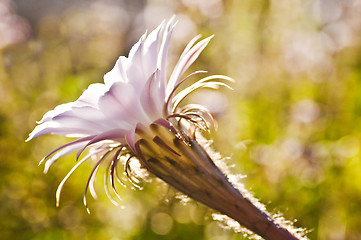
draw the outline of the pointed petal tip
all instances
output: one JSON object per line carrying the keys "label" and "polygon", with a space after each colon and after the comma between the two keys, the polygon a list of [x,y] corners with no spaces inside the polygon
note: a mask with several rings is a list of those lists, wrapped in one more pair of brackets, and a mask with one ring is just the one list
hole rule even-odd
{"label": "pointed petal tip", "polygon": [[27,142],[28,142],[33,139],[37,137],[35,133],[34,134],[35,129],[30,133],[29,134],[28,138],[24,141]]}
{"label": "pointed petal tip", "polygon": [[45,159],[44,157],[41,161],[40,160],[37,166],[38,166],[38,167],[42,164]]}
{"label": "pointed petal tip", "polygon": [[90,216],[90,210],[87,204],[86,197],[85,195],[83,198],[83,203],[86,209],[86,211]]}
{"label": "pointed petal tip", "polygon": [[59,207],[60,205],[60,195],[59,197],[57,192],[56,195],[56,207]]}
{"label": "pointed petal tip", "polygon": [[[188,46],[188,50],[195,44],[195,42],[199,40],[202,36],[203,35],[199,34],[197,35],[192,39],[191,40],[189,43],[189,48],[188,45],[185,49],[186,50]],[[185,50],[184,52],[186,52]]]}
{"label": "pointed petal tip", "polygon": [[173,22],[175,20],[176,16],[176,14],[173,14],[169,21],[169,22]]}
{"label": "pointed petal tip", "polygon": [[176,20],[176,16],[174,13],[170,19],[169,19],[167,24],[169,27],[169,28],[173,29],[176,25],[178,22],[178,20]]}
{"label": "pointed petal tip", "polygon": [[47,161],[45,164],[44,171],[43,169],[44,174],[47,174],[49,169],[53,162],[51,161],[52,162]]}
{"label": "pointed petal tip", "polygon": [[[41,162],[40,160],[37,166],[38,167],[48,158],[46,157],[45,157],[41,159]],[[46,170],[45,166],[43,172],[45,174],[48,172],[44,170]]]}
{"label": "pointed petal tip", "polygon": [[213,33],[212,35],[202,40],[201,42],[205,42],[206,44],[207,46],[209,42],[211,42],[209,41],[215,37],[215,36]]}
{"label": "pointed petal tip", "polygon": [[225,75],[212,75],[219,79],[225,80],[230,82],[234,82],[236,81],[232,78]]}

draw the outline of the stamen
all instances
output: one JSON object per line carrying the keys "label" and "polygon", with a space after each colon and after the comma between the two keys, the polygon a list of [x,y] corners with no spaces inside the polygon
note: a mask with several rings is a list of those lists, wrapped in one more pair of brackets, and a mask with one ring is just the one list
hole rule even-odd
{"label": "stamen", "polygon": [[[197,114],[180,114],[176,113],[171,115],[170,114],[167,118],[167,119],[174,118],[181,118],[176,122],[178,122],[178,126],[180,126],[180,123],[181,119],[184,119],[194,124],[198,127],[204,131],[210,130],[209,129],[209,127],[207,121],[201,116]],[[193,115],[197,117],[201,118],[201,119],[206,126],[206,128],[203,127],[199,122],[200,121],[195,120],[191,117],[188,115]]]}
{"label": "stamen", "polygon": [[[185,106],[180,110],[181,115],[182,114],[186,114],[184,115],[193,114],[199,114],[199,115],[204,117],[209,119],[205,122],[212,123],[214,130],[216,130],[218,126],[217,127],[217,122],[213,115],[208,109],[201,105],[197,104],[189,104]],[[208,126],[210,125],[208,124],[207,124]]]}

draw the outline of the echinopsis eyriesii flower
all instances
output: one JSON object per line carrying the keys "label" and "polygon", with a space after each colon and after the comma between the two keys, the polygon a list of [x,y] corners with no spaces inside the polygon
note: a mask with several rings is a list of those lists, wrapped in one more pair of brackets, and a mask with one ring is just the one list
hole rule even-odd
{"label": "echinopsis eyriesii flower", "polygon": [[[76,101],[60,105],[45,114],[27,140],[46,134],[53,134],[78,138],[73,141],[57,148],[48,154],[41,162],[45,161],[45,173],[57,159],[77,150],[76,159],[80,158],[84,150],[90,150],[88,154],[81,158],[60,184],[56,195],[58,205],[61,190],[65,182],[77,167],[92,157],[97,159],[86,185],[84,200],[86,206],[86,194],[89,188],[92,195],[94,195],[93,183],[98,169],[102,163],[107,164],[107,178],[116,196],[115,180],[122,184],[118,166],[122,165],[130,183],[137,187],[139,179],[131,168],[131,161],[138,160],[141,167],[188,196],[232,218],[245,227],[266,239],[299,239],[260,208],[256,207],[252,201],[235,187],[215,164],[211,156],[196,138],[198,131],[209,130],[214,120],[210,112],[203,106],[192,104],[180,107],[182,101],[187,95],[200,88],[209,88],[216,89],[220,86],[229,87],[226,83],[231,78],[221,75],[214,75],[202,78],[184,89],[179,91],[180,86],[194,75],[198,76],[205,73],[199,70],[183,78],[184,73],[196,59],[209,42],[212,37],[205,38],[197,43],[199,36],[190,41],[181,55],[168,80],[166,70],[169,44],[175,21],[171,20],[167,23],[163,23],[148,35],[144,34],[132,48],[128,57],[120,57],[111,71],[104,76],[104,84],[97,83],[90,85]],[[107,195],[112,199],[105,185]]]}

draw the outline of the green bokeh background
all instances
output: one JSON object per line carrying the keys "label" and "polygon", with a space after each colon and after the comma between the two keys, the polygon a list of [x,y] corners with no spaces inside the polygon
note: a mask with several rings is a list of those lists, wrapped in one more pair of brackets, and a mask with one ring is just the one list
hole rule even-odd
{"label": "green bokeh background", "polygon": [[[248,238],[222,227],[211,219],[212,211],[193,201],[186,203],[179,199],[176,192],[157,180],[145,184],[141,191],[118,188],[123,199],[118,206],[111,205],[102,188],[102,175],[97,185],[99,200],[89,198],[90,216],[82,204],[83,191],[93,164],[83,165],[64,187],[60,208],[55,208],[55,192],[61,180],[75,163],[74,155],[61,158],[45,176],[37,165],[41,158],[57,146],[66,143],[67,139],[56,136],[47,136],[25,143],[25,139],[45,112],[60,104],[75,100],[89,84],[102,81],[103,74],[110,70],[119,55],[127,55],[130,48],[146,29],[150,30],[176,13],[178,21],[172,41],[170,69],[187,41],[200,32],[204,36],[216,35],[191,70],[207,70],[212,74],[225,74],[235,79],[234,91],[223,90],[223,95],[215,95],[211,92],[203,92],[200,99],[195,95],[188,100],[212,103],[219,126],[217,132],[212,133],[214,148],[225,155],[233,173],[248,176],[241,181],[274,213],[281,212],[286,219],[296,220],[295,225],[309,230],[309,239],[361,240],[361,164],[360,160],[361,122],[361,6],[359,1],[248,0],[176,1],[155,0],[113,1],[100,0],[82,1],[1,0],[0,5],[10,6],[0,18],[0,91],[0,239],[60,240],[87,239],[131,240],[173,239],[235,240]],[[13,41],[5,41],[11,29],[15,31]],[[7,21],[11,14],[19,21]]]}

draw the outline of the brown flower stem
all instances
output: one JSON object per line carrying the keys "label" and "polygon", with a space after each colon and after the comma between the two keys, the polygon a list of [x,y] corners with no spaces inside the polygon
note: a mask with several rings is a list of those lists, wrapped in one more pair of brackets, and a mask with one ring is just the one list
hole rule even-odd
{"label": "brown flower stem", "polygon": [[226,206],[222,209],[218,209],[220,212],[232,218],[247,228],[265,239],[270,240],[297,240],[298,238],[293,235],[286,229],[275,223],[273,219],[267,214],[262,211],[252,204],[248,199],[244,198],[245,199],[241,199],[232,205]]}
{"label": "brown flower stem", "polygon": [[[227,197],[227,200],[220,205],[216,205],[210,204],[211,198],[206,205],[211,205],[211,207],[230,217],[238,222],[243,226],[267,240],[295,240],[299,239],[292,234],[286,229],[275,223],[274,219],[266,213],[257,207],[249,200],[240,194],[238,190],[227,180],[227,187],[230,188],[230,193],[232,196]],[[214,163],[209,156],[201,146],[195,141],[191,141],[191,147],[193,151],[198,153],[203,159],[208,158],[207,162]],[[220,173],[222,172],[214,165],[215,169],[214,170]]]}
{"label": "brown flower stem", "polygon": [[136,144],[137,155],[145,168],[152,173],[173,187],[197,201],[226,215],[235,220],[243,226],[267,240],[295,240],[299,239],[283,227],[276,223],[274,219],[261,209],[256,206],[228,181],[228,179],[214,163],[210,156],[196,140],[189,140],[188,145],[167,131],[161,131],[161,129],[153,129],[157,135],[153,138],[145,137]]}

